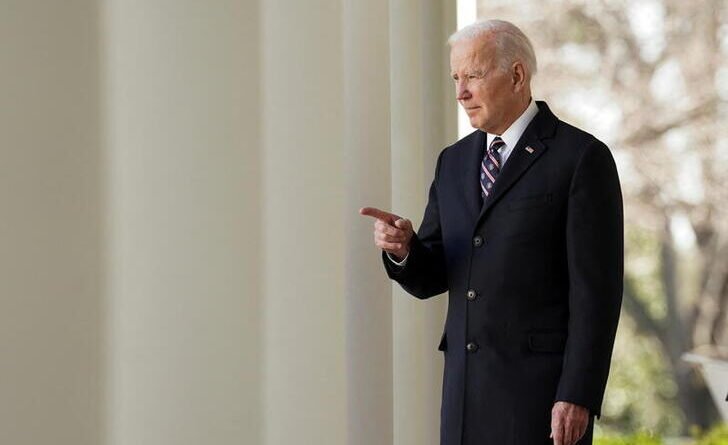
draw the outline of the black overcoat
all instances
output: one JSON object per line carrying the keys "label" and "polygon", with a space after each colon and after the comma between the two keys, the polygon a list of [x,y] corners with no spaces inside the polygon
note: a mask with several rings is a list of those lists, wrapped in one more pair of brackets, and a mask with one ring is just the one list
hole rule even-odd
{"label": "black overcoat", "polygon": [[441,445],[549,445],[551,411],[554,401],[568,401],[588,408],[591,412],[588,433],[579,444],[591,443],[594,416],[599,417],[621,305],[623,281],[623,204],[617,169],[609,149],[593,136],[557,119],[544,102],[538,101],[538,111],[507,160],[485,205],[480,202],[479,167],[484,154],[486,134],[479,129],[440,152],[422,223],[412,240],[410,253],[404,267],[396,266],[383,254],[386,273],[412,295],[422,300],[449,291],[448,311],[439,349],[445,354],[441,414]]}

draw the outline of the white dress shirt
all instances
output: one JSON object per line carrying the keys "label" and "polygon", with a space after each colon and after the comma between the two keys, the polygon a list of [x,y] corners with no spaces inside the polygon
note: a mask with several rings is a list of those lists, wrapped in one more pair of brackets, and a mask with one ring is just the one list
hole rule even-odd
{"label": "white dress shirt", "polygon": [[[498,150],[501,160],[501,169],[502,169],[511,153],[523,134],[528,125],[538,112],[538,108],[535,101],[531,100],[528,106],[524,111],[503,133],[500,137],[505,144]],[[394,260],[391,254],[387,253],[388,258],[395,264],[403,267],[406,263],[408,255],[400,262]],[[486,147],[490,147],[492,141],[499,135],[486,133]]]}

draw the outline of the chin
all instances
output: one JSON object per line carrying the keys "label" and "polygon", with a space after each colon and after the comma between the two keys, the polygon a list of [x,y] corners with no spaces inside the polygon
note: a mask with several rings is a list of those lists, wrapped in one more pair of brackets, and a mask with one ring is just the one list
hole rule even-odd
{"label": "chin", "polygon": [[483,128],[483,124],[482,121],[475,119],[471,119],[470,122],[471,126],[476,129],[481,129]]}

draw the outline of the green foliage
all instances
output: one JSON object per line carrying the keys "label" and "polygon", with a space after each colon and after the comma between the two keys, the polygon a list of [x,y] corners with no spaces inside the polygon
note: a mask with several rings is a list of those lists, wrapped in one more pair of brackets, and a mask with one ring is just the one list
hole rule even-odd
{"label": "green foliage", "polygon": [[705,434],[701,436],[698,435],[695,445],[728,445],[728,424],[724,423],[714,427]]}
{"label": "green foliage", "polygon": [[[594,441],[594,445],[664,445],[666,444],[661,437],[649,432],[642,431],[629,435],[625,435],[614,436],[610,435],[606,436],[595,437]],[[689,441],[684,443],[692,445],[728,445],[728,424],[723,423],[716,426],[703,434],[699,429],[693,429],[692,432],[694,442]]]}
{"label": "green foliage", "polygon": [[627,436],[594,438],[594,445],[663,445],[663,442],[661,438],[650,433],[644,432],[640,432]]}

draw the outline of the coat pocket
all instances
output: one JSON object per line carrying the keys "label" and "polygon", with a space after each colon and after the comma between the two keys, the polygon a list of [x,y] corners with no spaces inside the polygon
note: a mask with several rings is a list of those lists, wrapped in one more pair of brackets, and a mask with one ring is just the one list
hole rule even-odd
{"label": "coat pocket", "polygon": [[531,351],[538,352],[555,352],[553,353],[564,352],[567,338],[566,332],[556,332],[533,332],[528,334],[528,346]]}
{"label": "coat pocket", "polygon": [[440,351],[444,351],[443,352],[447,350],[447,337],[445,332],[444,331],[441,337],[440,342],[437,349]]}
{"label": "coat pocket", "polygon": [[545,206],[551,204],[552,200],[552,193],[547,193],[545,194],[533,195],[529,196],[521,197],[510,200],[507,205],[507,208],[512,211],[530,208]]}

